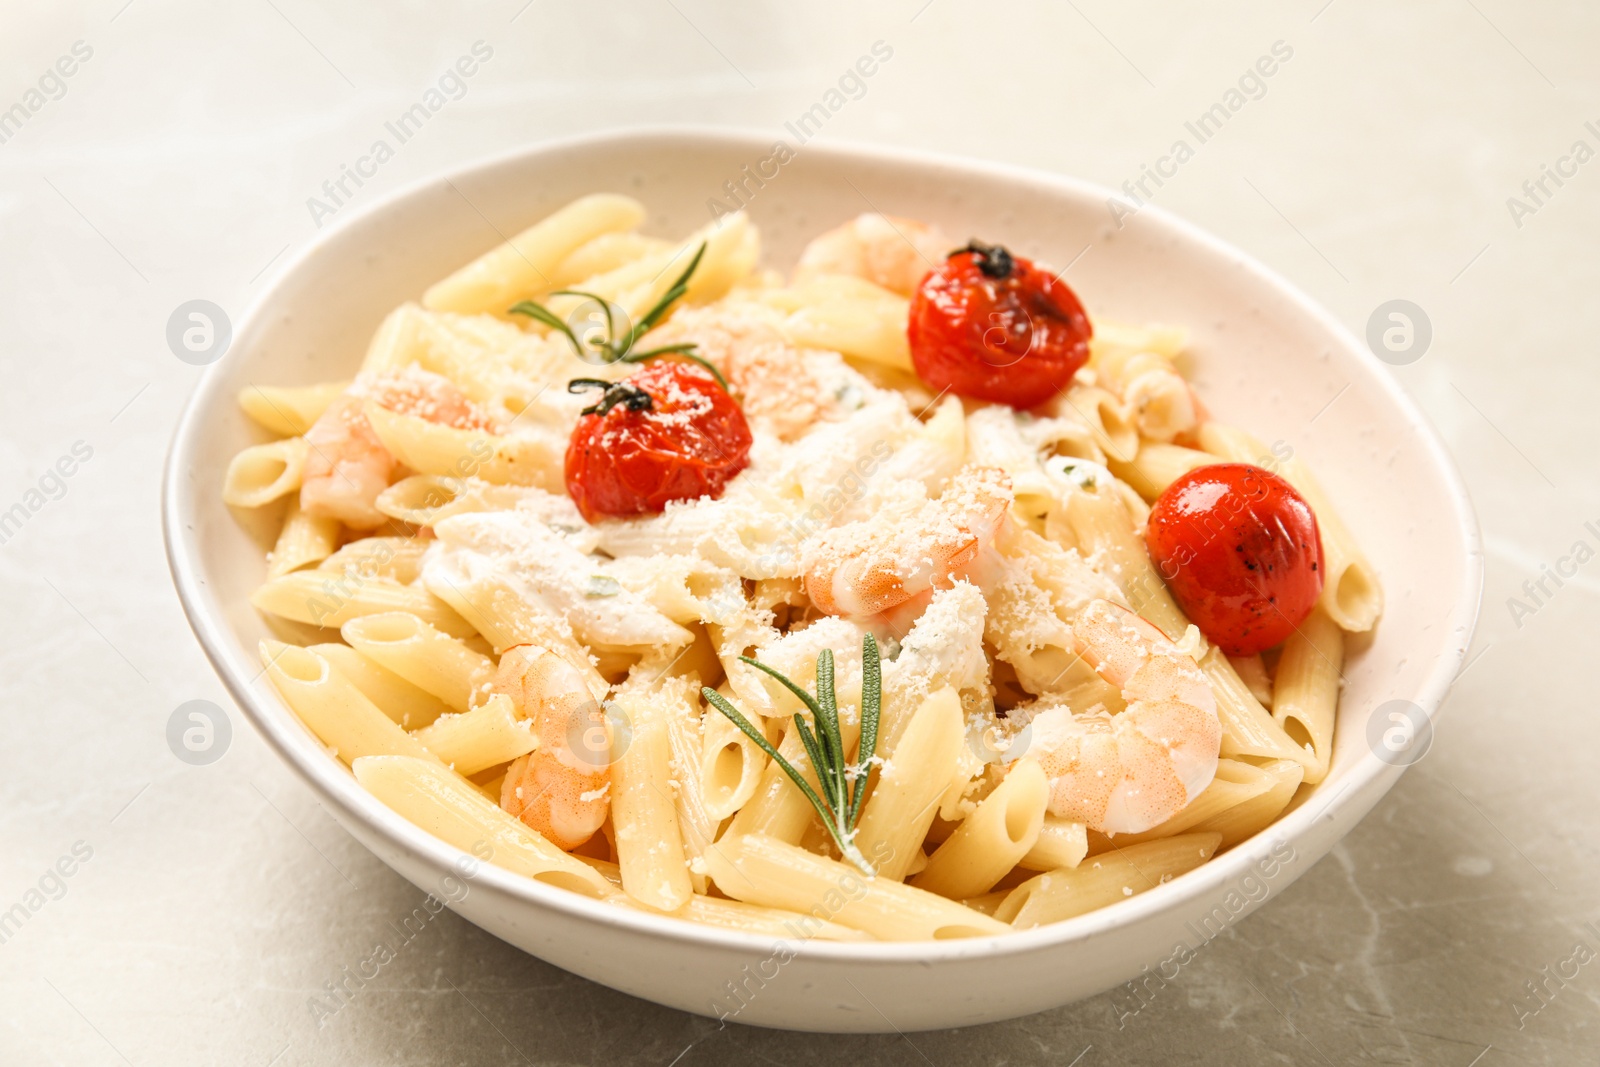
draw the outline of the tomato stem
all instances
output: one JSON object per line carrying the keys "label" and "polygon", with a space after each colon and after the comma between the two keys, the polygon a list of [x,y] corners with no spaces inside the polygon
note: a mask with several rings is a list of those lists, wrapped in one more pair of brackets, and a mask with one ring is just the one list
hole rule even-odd
{"label": "tomato stem", "polygon": [[989,245],[972,238],[965,247],[952,254],[971,253],[975,256],[978,268],[987,278],[1004,279],[1014,271],[1015,259],[1003,245]]}
{"label": "tomato stem", "polygon": [[593,414],[603,416],[619,404],[634,412],[649,410],[653,407],[650,395],[639,387],[623,382],[610,382],[601,379],[580,378],[569,381],[568,392],[573,393],[596,388],[603,390],[601,398],[597,403],[583,409],[579,414],[586,415]]}

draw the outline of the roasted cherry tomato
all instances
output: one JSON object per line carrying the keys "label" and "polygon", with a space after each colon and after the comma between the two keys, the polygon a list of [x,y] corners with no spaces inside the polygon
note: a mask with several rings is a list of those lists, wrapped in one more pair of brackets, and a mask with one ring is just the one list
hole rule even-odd
{"label": "roasted cherry tomato", "polygon": [[1250,464],[1228,463],[1197,468],[1176,479],[1153,504],[1146,531],[1147,544],[1154,563],[1183,610],[1209,640],[1229,655],[1243,657],[1280,644],[1313,610],[1323,584],[1322,549],[1316,518],[1303,497],[1284,479]]}
{"label": "roasted cherry tomato", "polygon": [[752,435],[740,406],[710,374],[689,362],[658,360],[615,384],[597,379],[577,379],[569,384],[569,390],[602,389],[600,401],[585,410],[574,430],[564,461],[567,491],[586,519],[661,512],[669,502],[720,495],[726,484],[747,466]]}
{"label": "roasted cherry tomato", "polygon": [[923,278],[911,301],[908,333],[912,362],[921,379],[936,390],[948,389],[961,396],[1023,408],[1035,407],[1065,389],[1088,358],[1092,327],[1075,293],[1064,283],[1024,258],[1012,256],[1005,248],[972,241]]}

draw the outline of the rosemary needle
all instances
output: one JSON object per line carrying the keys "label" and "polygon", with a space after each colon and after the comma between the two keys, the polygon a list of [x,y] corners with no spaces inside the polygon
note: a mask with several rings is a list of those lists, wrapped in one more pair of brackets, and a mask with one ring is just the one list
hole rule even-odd
{"label": "rosemary needle", "polygon": [[725,391],[729,390],[727,381],[714,365],[694,352],[694,343],[682,343],[635,351],[636,343],[658,324],[675,302],[687,294],[689,280],[702,261],[707,245],[702,242],[686,268],[653,305],[619,339],[616,335],[616,324],[612,312],[612,304],[600,295],[582,290],[558,290],[550,294],[582,297],[598,303],[605,318],[606,336],[604,340],[588,339],[589,352],[569,325],[547,307],[533,300],[520,301],[509,309],[509,313],[527,316],[557,331],[566,337],[579,357],[585,359],[597,355],[602,363],[640,363],[663,356],[676,355],[699,364],[710,372]]}
{"label": "rosemary needle", "polygon": [[815,698],[778,670],[743,655],[740,660],[768,674],[794,694],[811,713],[810,725],[800,710],[794,715],[794,728],[818,779],[818,789],[814,789],[799,769],[781,754],[751,722],[727,699],[709,687],[702,688],[702,696],[769,755],[793,782],[816,811],[843,856],[870,877],[874,872],[853,841],[875,754],[881,710],[881,658],[875,638],[869,634],[863,639],[863,673],[859,757],[856,763],[848,762],[842,738],[835,686],[835,667],[832,649],[823,651],[817,659]]}

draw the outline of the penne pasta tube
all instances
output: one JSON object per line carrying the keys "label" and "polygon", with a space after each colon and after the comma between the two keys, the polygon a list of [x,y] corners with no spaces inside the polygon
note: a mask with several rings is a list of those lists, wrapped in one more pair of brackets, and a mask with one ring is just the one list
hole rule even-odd
{"label": "penne pasta tube", "polygon": [[822,276],[796,288],[800,303],[783,321],[780,328],[792,345],[836,351],[846,355],[906,371],[913,370],[906,332],[909,301],[866,280],[847,276]]}
{"label": "penne pasta tube", "polygon": [[1163,883],[1208,861],[1215,854],[1222,837],[1216,833],[1193,833],[1132,846],[1087,859],[1075,869],[1042,873],[1017,886],[995,911],[995,918],[1021,929],[1072,918],[1118,902]]}
{"label": "penne pasta tube", "polygon": [[310,650],[326,659],[335,671],[350,681],[389,718],[406,730],[415,730],[426,726],[451,709],[436,697],[380,666],[348,645],[331,642],[309,646]]}
{"label": "penne pasta tube", "polygon": [[883,880],[898,881],[906,875],[939,808],[940,801],[954,777],[964,742],[964,721],[959,698],[955,690],[947,686],[927,697],[911,716],[906,727],[885,760],[860,815],[855,843]]}
{"label": "penne pasta tube", "polygon": [[434,475],[414,475],[402,479],[383,490],[375,500],[375,507],[384,515],[418,526],[432,526],[453,515],[490,510],[514,509],[523,492],[519,487],[491,484],[475,478]]}
{"label": "penne pasta tube", "polygon": [[1273,680],[1260,653],[1248,656],[1228,657],[1230,663],[1245,686],[1262,706],[1270,711],[1274,705]]}
{"label": "penne pasta tube", "polygon": [[669,744],[672,792],[692,884],[697,895],[706,893],[707,881],[703,857],[715,839],[720,820],[709,812],[705,804],[705,791],[701,776],[701,756],[703,719],[698,674],[686,673],[661,678],[647,698],[656,703],[658,713],[664,721]]}
{"label": "penne pasta tube", "polygon": [[1195,401],[1187,383],[1176,369],[1173,362],[1184,343],[1182,331],[1160,328],[1107,327],[1098,325],[1090,345],[1090,367],[1107,387],[1119,395],[1134,415],[1141,435],[1157,442],[1167,442],[1178,434],[1192,429],[1198,422]]}
{"label": "penne pasta tube", "polygon": [[558,654],[583,676],[592,696],[597,700],[604,699],[611,685],[596,669],[586,649],[577,643],[568,626],[562,621],[540,612],[502,575],[473,576],[451,575],[442,571],[432,575],[430,588],[489,640],[496,654],[503,654],[506,649],[523,644],[539,645]]}
{"label": "penne pasta tube", "polygon": [[693,891],[674,793],[671,744],[663,711],[650,700],[619,698],[620,709],[628,722],[630,741],[611,768],[611,813],[624,890],[638,902],[661,911],[674,911],[688,903]]}
{"label": "penne pasta tube", "polygon": [[653,254],[665,252],[673,247],[670,242],[629,231],[602,234],[583,244],[561,261],[551,278],[553,288],[586,289],[585,282],[592,278],[616,270]]}
{"label": "penne pasta tube", "polygon": [[[819,825],[815,811],[776,762],[767,760],[759,784],[749,801],[738,811],[726,831],[728,835],[759,834],[789,843],[798,843],[808,828]],[[818,779],[796,731],[788,718],[778,750],[802,775],[814,790],[818,787]],[[860,720],[841,717],[841,735],[846,751],[850,751],[859,739]]]}
{"label": "penne pasta tube", "polygon": [[341,526],[337,519],[307,515],[301,509],[297,493],[289,499],[280,533],[267,557],[267,574],[269,578],[275,578],[324,559],[334,552]]}
{"label": "penne pasta tube", "polygon": [[415,303],[406,302],[387,315],[369,343],[361,368],[363,374],[374,375],[398,371],[417,362],[424,347],[423,333],[424,313]]}
{"label": "penne pasta tube", "polygon": [[732,816],[748,803],[760,784],[768,758],[756,743],[723,715],[702,716],[702,728],[699,777],[702,785],[703,803],[708,815],[719,823]]}
{"label": "penne pasta tube", "polygon": [[1183,328],[1156,324],[1149,324],[1137,326],[1098,319],[1094,323],[1095,339],[1104,347],[1150,352],[1161,356],[1170,362],[1177,361],[1187,345],[1187,333]]}
{"label": "penne pasta tube", "polygon": [[1124,462],[1133,460],[1140,447],[1139,434],[1133,416],[1118,398],[1105,389],[1078,382],[1045,406],[1045,411],[1054,416],[1076,419],[1089,427],[1095,443],[1108,457]]}
{"label": "penne pasta tube", "polygon": [[323,627],[337,627],[354,618],[394,611],[410,612],[453,637],[465,637],[473,632],[473,628],[445,603],[424,589],[383,578],[364,579],[358,575],[335,576],[324,570],[294,572],[270,580],[259,587],[251,596],[251,603],[260,610],[295,621]]}
{"label": "penne pasta tube", "polygon": [[706,856],[714,880],[721,891],[738,900],[793,911],[860,930],[884,940],[923,940],[981,936],[1006,932],[1006,925],[956,902],[882,877],[867,878],[852,866],[761,835],[726,837]]}
{"label": "penne pasta tube", "polygon": [[541,882],[600,899],[614,892],[604,877],[581,860],[567,854],[476,791],[472,785],[433,762],[400,756],[370,756],[358,759],[353,768],[357,780],[379,800],[412,823],[465,852],[486,857],[487,862]]}
{"label": "penne pasta tube", "polygon": [[422,302],[425,309],[470,314],[503,314],[516,302],[550,288],[562,262],[578,248],[602,234],[634,229],[645,219],[644,209],[635,199],[613,194],[595,194],[579,198],[474,260],[427,290]]}
{"label": "penne pasta tube", "polygon": [[495,665],[491,659],[408,612],[390,612],[353,618],[342,625],[341,634],[347,643],[376,663],[441,700],[456,712],[467,712],[482,701],[494,679]]}
{"label": "penne pasta tube", "polygon": [[262,641],[259,647],[266,674],[285,701],[316,737],[346,763],[366,755],[402,755],[438,762],[431,753],[376,706],[352,682],[333,670],[328,661],[312,650],[273,641]]}
{"label": "penne pasta tube", "polygon": [[1196,832],[1215,832],[1222,836],[1222,848],[1230,848],[1259,832],[1275,821],[1285,810],[1303,781],[1304,764],[1290,760],[1273,760],[1260,765],[1260,770],[1271,777],[1266,790],[1210,817],[1192,828]]}
{"label": "penne pasta tube", "polygon": [[300,489],[308,448],[304,438],[293,437],[245,448],[233,457],[225,474],[222,495],[224,502],[232,506],[253,508],[262,506]]}
{"label": "penne pasta tube", "polygon": [[553,436],[538,433],[498,435],[443,425],[418,417],[396,413],[369,401],[363,406],[367,418],[383,446],[403,465],[419,473],[459,478],[476,478],[498,485],[520,485],[559,490],[563,483],[563,451]]}
{"label": "penne pasta tube", "polygon": [[1290,483],[1308,503],[1317,519],[1323,554],[1324,587],[1318,602],[1332,620],[1349,633],[1371,630],[1383,608],[1382,590],[1375,570],[1307,466],[1291,454],[1280,458],[1252,435],[1236,428],[1209,421],[1199,428],[1201,447],[1227,461],[1249,463],[1272,469]]}
{"label": "penne pasta tube", "polygon": [[1213,647],[1200,659],[1200,666],[1212,688],[1223,730],[1221,755],[1227,757],[1247,757],[1259,759],[1290,759],[1308,766],[1315,758],[1311,752],[1294,741],[1279,722],[1259,703],[1221,650]]}
{"label": "penne pasta tube", "polygon": [[1020,868],[1038,871],[1077,867],[1087,853],[1088,845],[1087,830],[1085,824],[1068,820],[1046,813],[1042,821],[1040,832],[1033,846],[1017,863]]}
{"label": "penne pasta tube", "polygon": [[1117,834],[1112,838],[1094,831],[1089,834],[1090,853],[1099,853],[1176,835],[1188,831],[1227,810],[1267,792],[1277,780],[1273,775],[1250,763],[1220,757],[1215,777],[1197,797],[1164,823],[1143,832]]}
{"label": "penne pasta tube", "polygon": [[972,898],[988,892],[1032,849],[1040,834],[1049,793],[1049,784],[1038,762],[1023,758],[1013,763],[1005,778],[928,858],[926,867],[908,884],[954,899]]}
{"label": "penne pasta tube", "polygon": [[422,559],[431,541],[415,537],[375,536],[362,538],[348,543],[334,552],[319,564],[319,569],[337,572],[353,571],[363,577],[391,579],[402,584],[411,584],[420,578]]}
{"label": "penne pasta tube", "polygon": [[459,774],[471,775],[514,759],[537,748],[538,740],[531,727],[531,720],[518,718],[509,695],[496,693],[486,703],[468,712],[446,714],[411,736]]}
{"label": "penne pasta tube", "polygon": [[1154,501],[1180,476],[1196,468],[1216,464],[1219,459],[1210,453],[1166,443],[1146,442],[1140,448],[1136,456],[1129,463],[1108,458],[1107,467],[1120,479],[1127,483],[1146,501]]}
{"label": "penne pasta tube", "polygon": [[1305,784],[1317,784],[1324,779],[1329,769],[1344,655],[1344,634],[1320,606],[1286,640],[1278,663],[1275,685],[1274,717],[1289,735],[1311,751],[1315,759],[1305,765]]}
{"label": "penne pasta tube", "polygon": [[345,381],[294,387],[267,386],[254,384],[244,387],[237,395],[237,402],[246,415],[266,429],[286,437],[303,436],[323,413],[351,384]]}
{"label": "penne pasta tube", "polygon": [[[636,318],[653,306],[684,271],[702,243],[707,245],[701,261],[688,283],[685,303],[702,304],[724,295],[731,286],[754,266],[754,249],[745,242],[755,236],[743,211],[725,216],[701,228],[685,240],[661,252],[651,254],[608,273],[587,280],[574,288],[618,304],[629,317]],[[589,298],[565,295],[550,298],[545,304],[552,313],[565,320]]]}
{"label": "penne pasta tube", "polygon": [[1096,566],[1121,588],[1131,608],[1175,640],[1183,635],[1189,624],[1151,562],[1146,548],[1136,532],[1132,517],[1118,495],[1107,486],[1102,485],[1091,491],[1075,492],[1068,499],[1066,519],[1079,549],[1096,562]]}

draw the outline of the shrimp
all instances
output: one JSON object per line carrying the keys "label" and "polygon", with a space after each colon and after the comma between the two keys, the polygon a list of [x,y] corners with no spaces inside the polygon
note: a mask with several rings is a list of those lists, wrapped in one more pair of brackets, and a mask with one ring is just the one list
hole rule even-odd
{"label": "shrimp", "polygon": [[861,278],[908,298],[926,274],[946,258],[955,245],[936,225],[905,218],[867,213],[813,239],[804,250],[794,271],[794,282],[802,283],[824,274],[843,274]]}
{"label": "shrimp", "polygon": [[819,612],[850,617],[877,616],[909,603],[921,606],[937,588],[946,588],[972,572],[995,537],[1013,499],[1010,477],[999,468],[979,467],[958,471],[939,497],[903,513],[885,505],[872,518],[825,530],[801,548],[806,593]]}
{"label": "shrimp", "polygon": [[1053,707],[1035,716],[1027,755],[1038,760],[1050,781],[1049,812],[1107,834],[1144,832],[1183,810],[1215,777],[1222,729],[1212,690],[1200,668],[1150,622],[1104,599],[1091,602],[1072,624],[1075,648],[1104,680],[1121,689],[1127,708],[1116,715],[1074,715],[1064,707]]}
{"label": "shrimp", "polygon": [[611,740],[604,714],[577,670],[554,652],[536,645],[516,645],[504,651],[491,689],[509,695],[519,717],[532,720],[540,747],[512,762],[504,779],[500,801],[501,807],[566,851],[584,844],[604,824],[609,807]]}
{"label": "shrimp", "polygon": [[309,448],[301,488],[301,508],[308,515],[337,519],[355,530],[373,529],[387,520],[374,503],[391,481],[398,464],[379,439],[363,411],[368,399],[387,409],[461,429],[492,429],[493,423],[448,379],[413,366],[399,372],[360,376],[323,413],[304,435]]}

